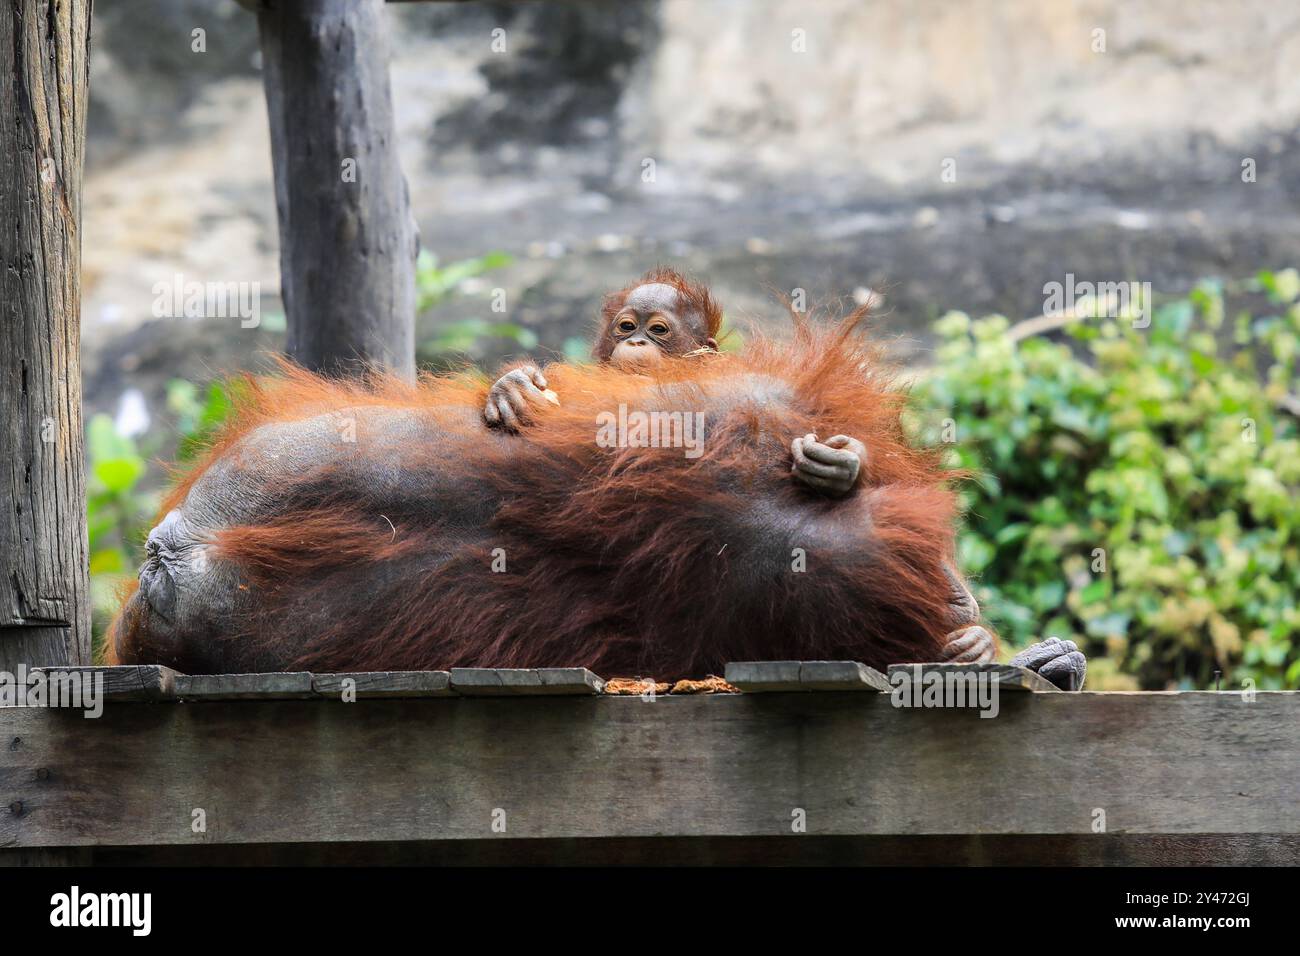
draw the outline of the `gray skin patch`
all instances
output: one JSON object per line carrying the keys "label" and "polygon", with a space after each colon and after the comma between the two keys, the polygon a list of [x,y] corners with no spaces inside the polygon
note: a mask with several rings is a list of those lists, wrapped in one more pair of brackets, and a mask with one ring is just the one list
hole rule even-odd
{"label": "gray skin patch", "polygon": [[1051,637],[1045,641],[1031,646],[1012,658],[1011,665],[1025,667],[1036,672],[1063,690],[1081,690],[1086,678],[1086,658],[1073,641]]}
{"label": "gray skin patch", "polygon": [[139,573],[139,594],[151,610],[150,626],[160,633],[185,633],[193,630],[194,624],[190,612],[194,602],[182,599],[182,594],[188,595],[204,587],[204,580],[210,571],[205,540],[188,527],[181,509],[172,509],[149,533],[145,547],[146,557]]}

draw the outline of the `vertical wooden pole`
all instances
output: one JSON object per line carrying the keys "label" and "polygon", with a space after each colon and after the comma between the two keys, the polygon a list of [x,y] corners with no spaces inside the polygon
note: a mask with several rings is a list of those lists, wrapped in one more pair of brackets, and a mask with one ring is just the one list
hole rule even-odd
{"label": "vertical wooden pole", "polygon": [[19,665],[90,664],[90,611],[79,344],[80,318],[80,203],[85,139],[91,0],[5,0],[0,3],[0,299],[3,345],[0,349],[0,670],[14,672]]}
{"label": "vertical wooden pole", "polygon": [[296,0],[262,6],[258,11],[265,91],[270,125],[281,249],[281,286],[287,314],[289,355],[305,367],[332,374],[356,372],[362,363],[382,365],[410,379],[414,374],[415,261],[418,240],[397,150],[382,0]]}

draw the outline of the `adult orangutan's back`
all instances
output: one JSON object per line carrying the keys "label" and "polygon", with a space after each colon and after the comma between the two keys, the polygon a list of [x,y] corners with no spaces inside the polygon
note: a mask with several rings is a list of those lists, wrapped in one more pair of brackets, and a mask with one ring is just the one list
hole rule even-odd
{"label": "adult orangutan's back", "polygon": [[164,663],[190,673],[288,669],[355,670],[586,666],[604,675],[702,676],[738,659],[856,659],[872,665],[947,657],[991,659],[995,641],[977,622],[979,611],[951,565],[953,499],[933,455],[910,448],[901,435],[898,396],[874,371],[874,356],[846,328],[815,333],[804,327],[789,346],[753,343],[744,357],[716,355],[670,362],[652,377],[596,367],[550,366],[545,373],[563,404],[543,409],[519,435],[488,429],[479,417],[487,386],[469,377],[426,379],[420,386],[339,384],[296,370],[255,388],[208,459],[175,491],[151,535],[139,585],[114,624],[109,655],[124,663]]}

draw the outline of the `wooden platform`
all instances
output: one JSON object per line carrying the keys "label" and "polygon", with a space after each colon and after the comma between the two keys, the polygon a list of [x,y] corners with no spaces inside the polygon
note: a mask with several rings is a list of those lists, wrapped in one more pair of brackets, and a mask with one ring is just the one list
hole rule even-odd
{"label": "wooden platform", "polygon": [[[1004,667],[924,667],[910,676],[997,675],[996,713],[986,720],[978,707],[898,707],[889,678],[850,662],[750,662],[729,666],[727,676],[747,693],[644,698],[602,694],[603,680],[581,669],[336,675],[293,674],[193,676],[147,667],[101,669],[107,703],[97,720],[63,708],[0,708],[0,862],[40,861],[42,848],[83,848],[80,861],[148,863],[330,862],[1173,863],[1300,863],[1300,693],[1220,693],[1062,693]],[[62,669],[46,673],[65,679],[86,670]]]}

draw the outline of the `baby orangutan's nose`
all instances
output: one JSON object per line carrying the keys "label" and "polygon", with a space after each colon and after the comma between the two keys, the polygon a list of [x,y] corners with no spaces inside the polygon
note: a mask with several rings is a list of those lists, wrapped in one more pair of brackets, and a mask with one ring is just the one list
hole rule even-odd
{"label": "baby orangutan's nose", "polygon": [[629,339],[620,343],[614,350],[611,356],[611,361],[616,365],[625,365],[639,366],[657,363],[661,358],[660,349],[652,342],[647,339],[634,340]]}

